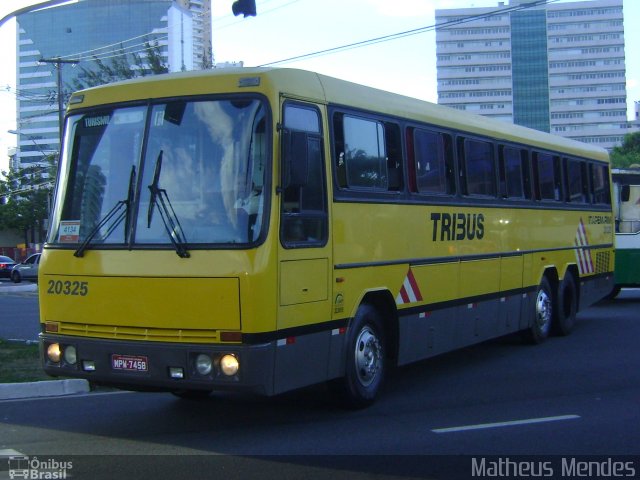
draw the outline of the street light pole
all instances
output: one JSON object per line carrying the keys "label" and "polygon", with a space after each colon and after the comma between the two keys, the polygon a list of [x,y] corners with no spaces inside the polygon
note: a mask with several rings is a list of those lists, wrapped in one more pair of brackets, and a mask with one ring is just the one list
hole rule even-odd
{"label": "street light pole", "polygon": [[54,64],[57,71],[57,91],[58,103],[59,125],[59,129],[60,147],[62,146],[63,138],[62,139],[63,131],[63,127],[64,105],[62,91],[62,74],[61,69],[63,64],[70,64],[75,65],[81,60],[71,59],[62,59],[59,57],[49,59],[41,58],[38,62],[45,63],[50,63]]}

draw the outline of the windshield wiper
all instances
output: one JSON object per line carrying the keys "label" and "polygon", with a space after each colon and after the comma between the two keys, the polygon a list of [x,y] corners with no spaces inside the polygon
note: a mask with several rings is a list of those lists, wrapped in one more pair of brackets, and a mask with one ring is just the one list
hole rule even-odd
{"label": "windshield wiper", "polygon": [[148,224],[147,228],[151,227],[152,220],[155,206],[157,204],[160,215],[166,231],[177,254],[182,258],[189,258],[190,254],[187,250],[187,243],[183,229],[169,199],[168,195],[165,189],[159,188],[159,179],[162,166],[163,150],[160,151],[156,161],[152,183],[148,187],[150,191],[150,201],[147,214],[147,220]]}
{"label": "windshield wiper", "polygon": [[135,174],[135,166],[132,166],[130,176],[127,195],[127,199],[118,201],[114,207],[110,210],[104,216],[91,230],[83,242],[74,253],[74,256],[79,258],[84,256],[84,252],[97,234],[105,225],[109,224],[106,232],[102,239],[103,241],[107,239],[123,220],[126,218],[124,234],[124,241],[126,242],[130,222],[129,218],[129,214],[134,192]]}

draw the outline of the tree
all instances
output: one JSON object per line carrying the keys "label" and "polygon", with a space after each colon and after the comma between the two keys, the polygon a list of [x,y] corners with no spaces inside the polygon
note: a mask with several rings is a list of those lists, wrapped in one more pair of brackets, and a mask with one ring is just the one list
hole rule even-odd
{"label": "tree", "polygon": [[46,156],[47,166],[32,166],[9,172],[2,172],[3,177],[0,181],[0,229],[10,229],[22,232],[25,244],[34,243],[43,243],[45,235],[45,219],[49,218],[50,197],[55,176],[55,156]]}
{"label": "tree", "polygon": [[640,165],[640,132],[636,132],[625,135],[623,143],[621,146],[615,147],[611,153],[612,166],[616,168],[629,168],[630,166],[635,164]]}
{"label": "tree", "polygon": [[[168,67],[164,62],[157,40],[152,43],[147,40],[144,44],[144,55],[137,53],[127,54],[122,46],[122,44],[117,54],[106,63],[94,55],[94,68],[81,67],[81,72],[72,82],[71,90],[79,90],[121,80],[129,79],[143,76],[159,74],[169,72]],[[132,62],[130,62],[128,58],[130,54]]]}

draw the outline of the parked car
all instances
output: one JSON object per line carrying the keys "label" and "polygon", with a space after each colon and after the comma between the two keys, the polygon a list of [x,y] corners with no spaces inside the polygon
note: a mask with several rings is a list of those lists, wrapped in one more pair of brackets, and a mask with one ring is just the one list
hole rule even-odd
{"label": "parked car", "polygon": [[11,272],[16,263],[12,258],[5,256],[0,256],[0,278],[10,278]]}
{"label": "parked car", "polygon": [[17,284],[23,280],[32,280],[37,281],[39,264],[41,253],[37,253],[30,256],[21,263],[15,265],[11,272],[11,280]]}

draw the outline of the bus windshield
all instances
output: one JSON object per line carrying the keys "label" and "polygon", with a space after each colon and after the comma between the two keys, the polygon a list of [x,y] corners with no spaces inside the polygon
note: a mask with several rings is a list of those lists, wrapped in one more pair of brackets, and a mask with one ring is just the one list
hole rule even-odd
{"label": "bus windshield", "polygon": [[260,238],[263,223],[267,146],[266,131],[267,111],[262,101],[251,98],[239,100],[174,100],[151,105],[98,109],[69,116],[67,122],[58,193],[49,243],[73,246],[80,252],[100,245],[137,247],[172,246],[178,251],[210,244],[252,244]]}

